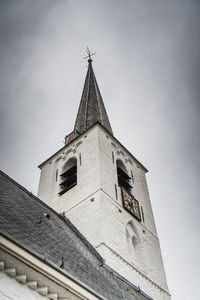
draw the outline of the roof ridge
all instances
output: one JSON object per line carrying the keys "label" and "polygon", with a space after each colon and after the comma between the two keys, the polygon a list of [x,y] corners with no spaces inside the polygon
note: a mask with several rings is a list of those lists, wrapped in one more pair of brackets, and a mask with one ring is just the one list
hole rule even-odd
{"label": "roof ridge", "polygon": [[38,202],[48,209],[58,217],[65,223],[70,227],[70,228],[81,240],[89,250],[100,262],[102,264],[104,263],[104,259],[90,243],[81,233],[71,222],[66,216],[57,212],[36,196],[24,187],[9,176],[6,174],[1,170],[0,169],[0,174],[11,182],[17,186],[27,194],[32,197]]}

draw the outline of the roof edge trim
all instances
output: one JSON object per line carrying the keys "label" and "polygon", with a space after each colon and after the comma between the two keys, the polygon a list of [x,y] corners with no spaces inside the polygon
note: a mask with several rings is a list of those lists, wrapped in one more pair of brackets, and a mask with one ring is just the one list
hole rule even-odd
{"label": "roof edge trim", "polygon": [[[44,259],[41,255],[41,257],[37,254],[32,253],[30,250],[18,244],[12,240],[8,237],[1,233],[0,234],[0,248],[14,256],[14,257],[27,264],[34,269],[40,272],[45,276],[58,283],[63,284],[73,293],[86,300],[88,299],[88,293],[93,296],[91,300],[96,300],[100,299],[105,300],[107,299],[94,290],[89,286],[70,274],[65,270],[59,269],[54,263],[49,261],[50,260]],[[75,284],[69,284],[64,283],[64,280],[61,280],[62,275],[63,276]],[[40,265],[33,262],[33,256],[35,261],[40,261]],[[50,268],[54,270],[53,274],[47,269]],[[16,249],[19,248],[24,253],[21,253]],[[59,276],[55,276],[55,272],[57,272]],[[81,292],[76,291],[81,288]],[[42,263],[42,268],[41,266]]]}

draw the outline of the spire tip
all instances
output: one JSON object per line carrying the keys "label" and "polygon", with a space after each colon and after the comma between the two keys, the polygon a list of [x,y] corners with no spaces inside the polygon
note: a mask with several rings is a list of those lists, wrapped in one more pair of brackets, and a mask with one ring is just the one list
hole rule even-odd
{"label": "spire tip", "polygon": [[93,60],[92,60],[91,56],[95,54],[96,53],[92,53],[91,55],[91,52],[88,47],[87,48],[86,52],[88,56],[84,57],[84,59],[88,58],[88,62],[89,64],[92,63]]}

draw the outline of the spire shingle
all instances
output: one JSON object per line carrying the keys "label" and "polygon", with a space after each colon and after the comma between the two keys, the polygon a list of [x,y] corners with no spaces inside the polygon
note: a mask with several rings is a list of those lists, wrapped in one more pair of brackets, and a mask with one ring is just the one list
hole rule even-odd
{"label": "spire shingle", "polygon": [[87,74],[86,77],[85,81],[82,95],[76,120],[74,129],[80,134],[84,132],[93,125],[97,122],[98,122],[104,127],[112,134],[113,134],[111,126],[106,112],[105,108],[95,76],[93,70],[91,61],[87,60],[89,61]]}

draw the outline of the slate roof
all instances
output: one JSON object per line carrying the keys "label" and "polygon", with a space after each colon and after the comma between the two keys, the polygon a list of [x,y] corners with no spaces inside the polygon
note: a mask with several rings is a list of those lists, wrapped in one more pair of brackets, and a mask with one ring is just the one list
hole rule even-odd
{"label": "slate roof", "polygon": [[74,130],[81,134],[84,132],[93,125],[98,122],[104,127],[112,134],[113,134],[111,126],[106,111],[100,92],[95,76],[92,66],[92,62],[90,59],[88,62],[88,70],[87,72],[83,90],[78,112],[74,128]]}
{"label": "slate roof", "polygon": [[0,172],[0,233],[39,258],[46,261],[54,267],[65,273],[69,274],[91,288],[106,299],[111,300],[142,300],[151,299],[140,290],[107,266],[105,264],[103,259],[98,253],[65,216],[60,215],[1,171]]}

